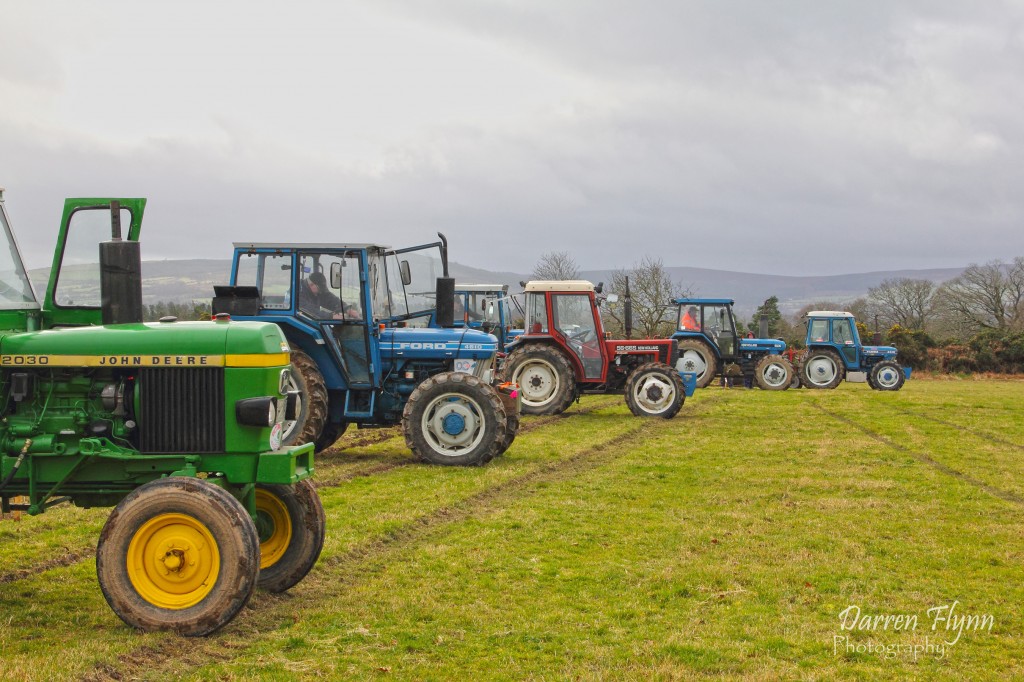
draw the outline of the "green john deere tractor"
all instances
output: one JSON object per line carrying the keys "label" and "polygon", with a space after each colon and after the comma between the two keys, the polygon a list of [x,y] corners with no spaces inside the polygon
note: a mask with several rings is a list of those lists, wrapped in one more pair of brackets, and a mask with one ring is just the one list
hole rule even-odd
{"label": "green john deere tractor", "polygon": [[82,507],[115,506],[99,537],[96,564],[100,587],[112,610],[129,625],[143,630],[164,629],[187,635],[205,635],[228,623],[242,609],[257,586],[280,592],[298,583],[314,565],[324,542],[324,512],[311,482],[313,446],[281,447],[285,420],[294,418],[296,396],[290,394],[289,346],[277,325],[216,319],[212,321],[142,323],[141,266],[138,241],[145,199],[67,199],[48,286],[41,306],[28,279],[7,216],[0,189],[0,228],[8,246],[0,252],[0,509],[38,514],[63,501]]}

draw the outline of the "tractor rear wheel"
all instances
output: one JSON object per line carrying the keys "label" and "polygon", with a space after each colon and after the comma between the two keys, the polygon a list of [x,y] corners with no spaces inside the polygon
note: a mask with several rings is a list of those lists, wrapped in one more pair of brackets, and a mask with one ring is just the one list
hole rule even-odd
{"label": "tractor rear wheel", "polygon": [[321,552],[325,538],[325,514],[316,490],[308,479],[292,485],[256,485],[256,527],[260,542],[260,571],[257,586],[270,592],[283,592],[301,581],[313,567]]}
{"label": "tractor rear wheel", "polygon": [[795,373],[792,365],[786,358],[780,355],[766,355],[756,364],[754,376],[755,381],[761,389],[778,391],[787,390],[790,386]]}
{"label": "tractor rear wheel", "polygon": [[903,369],[897,363],[890,361],[883,361],[875,365],[869,374],[869,382],[873,388],[882,391],[895,391],[899,390],[903,387],[906,378]]}
{"label": "tractor rear wheel", "polygon": [[533,343],[516,348],[506,359],[503,371],[504,378],[517,384],[520,392],[522,413],[532,415],[553,415],[563,413],[569,406],[575,397],[576,377],[573,366],[563,353],[549,345]]}
{"label": "tractor rear wheel", "polygon": [[676,364],[676,369],[680,372],[692,372],[696,374],[696,388],[702,388],[708,386],[717,374],[717,357],[710,347],[704,342],[696,339],[686,338],[678,341],[679,359]]}
{"label": "tractor rear wheel", "polygon": [[837,387],[843,378],[843,365],[838,355],[830,350],[816,350],[809,353],[804,364],[802,379],[805,386],[814,389],[833,389]]}
{"label": "tractor rear wheel", "polygon": [[345,432],[348,426],[348,421],[338,424],[327,421],[324,425],[319,436],[315,442],[315,453],[319,453],[332,447],[335,443]]}
{"label": "tractor rear wheel", "polygon": [[430,377],[419,385],[410,396],[403,411],[402,424],[406,444],[419,459],[438,465],[483,465],[497,455],[507,436],[507,418],[505,410],[495,389],[475,376],[459,372],[447,372]]}
{"label": "tractor rear wheel", "polygon": [[301,350],[292,349],[290,356],[292,367],[288,389],[299,391],[296,420],[285,423],[281,445],[299,445],[317,441],[323,431],[328,411],[328,396],[322,375],[311,357]]}
{"label": "tractor rear wheel", "polygon": [[634,416],[645,416],[671,418],[679,412],[685,400],[685,393],[682,380],[678,372],[664,363],[653,362],[642,365],[633,370],[627,377],[624,387],[626,402]]}
{"label": "tractor rear wheel", "polygon": [[231,621],[246,604],[256,587],[260,562],[259,540],[255,525],[242,504],[223,488],[197,478],[171,477],[153,481],[134,490],[117,505],[102,529],[97,549],[96,567],[101,590],[111,609],[127,624],[141,630],[170,630],[185,636],[206,636]]}

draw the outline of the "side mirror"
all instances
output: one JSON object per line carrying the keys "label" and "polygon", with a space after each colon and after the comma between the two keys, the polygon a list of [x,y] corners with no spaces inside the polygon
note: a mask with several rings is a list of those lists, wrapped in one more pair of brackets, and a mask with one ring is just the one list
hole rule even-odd
{"label": "side mirror", "polygon": [[341,289],[341,263],[336,261],[331,263],[330,270],[330,279],[331,287],[335,289]]}
{"label": "side mirror", "polygon": [[615,303],[619,300],[617,294],[609,294],[605,300],[609,303]]}
{"label": "side mirror", "polygon": [[400,264],[400,272],[401,278],[403,285],[407,286],[412,283],[412,279],[410,267],[408,260],[403,260]]}

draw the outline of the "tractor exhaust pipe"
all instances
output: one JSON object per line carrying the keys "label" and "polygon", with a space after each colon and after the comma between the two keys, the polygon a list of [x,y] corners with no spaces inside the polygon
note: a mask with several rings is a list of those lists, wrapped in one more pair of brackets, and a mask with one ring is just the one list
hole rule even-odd
{"label": "tractor exhaust pipe", "polygon": [[768,339],[769,329],[769,319],[767,315],[761,315],[759,319],[758,332],[759,330],[759,338],[764,339]]}
{"label": "tractor exhaust pipe", "polygon": [[143,319],[143,310],[141,280],[141,254],[139,242],[122,240],[121,211],[119,201],[111,201],[112,240],[99,243],[99,255],[101,287],[101,312],[103,324],[141,323]]}
{"label": "tractor exhaust pipe", "polygon": [[624,308],[624,326],[625,336],[627,340],[631,339],[633,330],[632,307],[632,302],[628,275],[625,279]]}
{"label": "tractor exhaust pipe", "polygon": [[454,314],[455,280],[449,276],[447,239],[443,233],[437,232],[441,242],[441,255],[443,271],[443,276],[436,279],[436,321],[439,326],[445,328],[454,328]]}

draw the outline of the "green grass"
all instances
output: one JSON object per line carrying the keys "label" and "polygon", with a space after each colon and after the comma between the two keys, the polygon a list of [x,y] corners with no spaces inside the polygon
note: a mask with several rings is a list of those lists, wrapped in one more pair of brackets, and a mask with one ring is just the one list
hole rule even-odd
{"label": "green grass", "polygon": [[[545,423],[532,419],[506,455],[483,469],[449,469],[410,464],[400,437],[358,446],[362,432],[345,436],[357,446],[321,459],[317,476],[338,483],[320,489],[330,527],[323,557],[309,577],[285,595],[259,594],[235,622],[205,641],[131,632],[109,611],[99,592],[91,557],[46,570],[62,554],[94,544],[104,513],[72,509],[0,524],[0,676],[6,679],[113,678],[290,679],[294,677],[436,679],[690,679],[712,675],[746,679],[1001,679],[1024,676],[1024,476],[1020,471],[1024,427],[1018,417],[1024,383],[1007,381],[910,381],[901,393],[885,394],[847,383],[834,392],[702,390],[670,422],[634,419],[619,399],[585,398],[581,406],[598,409]],[[948,637],[932,630],[927,609],[956,602],[961,615],[992,615],[992,631],[966,632],[943,656],[834,651],[834,637],[847,636],[854,645],[906,646]],[[851,604],[870,614],[916,614],[920,621],[914,631],[843,632],[838,613]],[[3,583],[3,576],[35,566],[43,570]]]}

